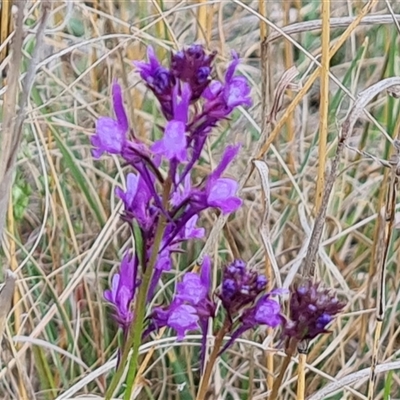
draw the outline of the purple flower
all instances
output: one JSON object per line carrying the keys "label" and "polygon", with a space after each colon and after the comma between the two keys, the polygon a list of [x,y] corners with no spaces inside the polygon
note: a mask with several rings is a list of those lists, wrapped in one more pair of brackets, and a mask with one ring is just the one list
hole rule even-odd
{"label": "purple flower", "polygon": [[189,331],[198,329],[198,322],[199,318],[197,314],[196,310],[193,306],[175,301],[170,306],[167,311],[160,308],[155,308],[153,317],[156,322],[157,329],[166,326],[167,326],[173,329],[177,332],[178,340],[182,340],[187,332]]}
{"label": "purple flower", "polygon": [[186,175],[185,180],[184,188],[182,194],[178,193],[174,194],[173,199],[173,204],[179,206],[179,200],[186,204],[191,202],[191,206],[186,209],[187,213],[183,214],[182,218],[189,214],[189,217],[185,220],[185,224],[192,216],[209,207],[219,208],[224,213],[229,213],[234,211],[240,207],[242,203],[241,199],[236,196],[238,185],[236,181],[232,179],[220,177],[239,150],[239,146],[228,146],[225,151],[219,164],[207,179],[205,187],[192,189],[190,186],[190,179],[188,183]]}
{"label": "purple flower", "polygon": [[186,130],[185,124],[180,121],[171,120],[167,124],[164,133],[164,137],[160,140],[154,143],[152,149],[155,154],[161,154],[166,158],[170,160],[176,159],[177,161],[182,162],[186,160],[187,153],[186,148],[186,138],[185,134]]}
{"label": "purple flower", "polygon": [[238,186],[237,182],[235,180],[227,178],[220,178],[220,177],[230,163],[237,154],[241,146],[227,146],[225,151],[219,164],[209,177],[206,186],[207,202],[208,206],[219,208],[224,214],[233,212],[241,206],[242,202],[240,198],[236,197]]}
{"label": "purple flower", "polygon": [[218,120],[226,118],[233,110],[235,108],[242,105],[250,106],[252,104],[250,96],[250,88],[245,77],[234,76],[239,60],[238,55],[233,51],[233,60],[226,71],[224,84],[218,81],[213,81],[203,93],[202,96],[206,99],[206,103],[204,107],[204,113],[208,115],[209,118],[214,118]]}
{"label": "purple flower", "polygon": [[150,325],[155,328],[159,328],[167,326],[177,331],[178,339],[183,339],[184,335],[189,331],[201,328],[203,335],[206,335],[208,320],[209,317],[214,315],[215,311],[215,306],[209,297],[209,293],[211,286],[211,275],[210,270],[211,266],[209,258],[206,256],[203,262],[200,276],[194,273],[186,273],[181,281],[177,286],[177,291],[173,300],[169,306],[155,308],[153,312]]}
{"label": "purple flower", "polygon": [[250,97],[250,88],[247,81],[244,77],[234,76],[239,60],[238,56],[236,52],[232,52],[233,60],[227,70],[225,77],[224,97],[226,102],[226,105],[230,108],[234,108],[243,105],[251,106],[252,102]]}
{"label": "purple flower", "polygon": [[187,153],[186,126],[188,115],[190,96],[190,87],[185,83],[182,88],[182,93],[180,97],[178,93],[179,88],[177,85],[174,89],[173,96],[173,111],[174,119],[168,122],[165,128],[163,138],[153,144],[152,149],[154,153],[162,155],[169,160],[176,160],[180,162],[186,161]]}
{"label": "purple flower", "polygon": [[266,293],[267,280],[265,276],[246,268],[246,264],[241,260],[235,260],[223,270],[222,283],[218,295],[226,312],[226,316],[231,326],[231,338],[220,351],[221,355],[243,333],[259,325],[266,325],[274,328],[284,322],[279,303],[270,297],[284,293],[284,291],[280,289]]}
{"label": "purple flower", "polygon": [[164,272],[165,271],[170,271],[172,266],[171,257],[171,248],[167,247],[165,248],[159,252],[156,263],[155,268],[156,269]]}
{"label": "purple flower", "polygon": [[172,115],[172,94],[175,83],[175,79],[169,70],[161,65],[155,54],[154,50],[150,45],[148,48],[148,63],[136,61],[134,64],[138,70],[142,79],[146,82],[147,86],[151,89],[159,101],[163,112],[166,118],[170,119]]}
{"label": "purple flower", "polygon": [[281,310],[280,306],[278,302],[270,298],[270,296],[278,292],[270,292],[272,293],[263,296],[259,299],[253,308],[251,308],[244,313],[241,318],[241,322],[248,327],[252,327],[258,324],[261,325],[266,325],[274,328],[281,324],[284,320],[280,312]]}
{"label": "purple flower", "polygon": [[205,233],[205,229],[203,228],[197,228],[196,226],[198,219],[198,215],[195,215],[189,219],[184,228],[182,234],[182,240],[195,239],[200,239],[204,237]]}
{"label": "purple flower", "polygon": [[113,305],[115,319],[122,329],[127,330],[133,319],[133,314],[130,309],[131,303],[133,301],[136,289],[140,283],[137,278],[138,268],[138,260],[136,256],[132,255],[128,252],[123,259],[118,273],[113,276],[112,281],[111,290],[105,290],[104,295],[105,300],[109,302]]}
{"label": "purple flower", "polygon": [[[174,192],[172,193],[171,198],[171,204],[175,207],[179,206],[182,202],[189,198],[190,195],[192,190],[191,183],[191,178],[190,174],[189,174],[184,177],[183,183],[177,184],[177,186]],[[179,182],[179,176],[177,176],[176,181]]]}
{"label": "purple flower", "polygon": [[126,113],[123,104],[121,88],[115,81],[112,88],[114,112],[116,116],[116,120],[108,117],[102,117],[97,120],[96,127],[96,134],[91,137],[91,143],[96,148],[92,150],[92,153],[95,158],[99,158],[105,151],[111,154],[121,154],[126,141],[126,135],[129,127]]}
{"label": "purple flower", "polygon": [[323,333],[329,333],[326,327],[343,308],[345,304],[339,301],[334,293],[327,289],[323,289],[320,283],[314,283],[310,280],[308,280],[291,289],[290,310],[290,319],[286,324],[283,334],[287,337],[299,340],[310,340]]}
{"label": "purple flower", "polygon": [[183,278],[182,282],[178,283],[177,288],[177,293],[175,298],[183,302],[187,302],[193,305],[197,305],[207,297],[209,287],[202,284],[201,278],[198,274],[194,273],[186,273]]}
{"label": "purple flower", "polygon": [[125,207],[125,212],[128,218],[135,218],[144,230],[148,230],[154,222],[152,217],[149,212],[150,205],[149,204],[152,196],[147,186],[141,178],[132,173],[128,173],[126,180],[126,184],[127,188],[125,193],[119,188],[116,189],[116,193],[124,203]]}
{"label": "purple flower", "polygon": [[172,86],[171,76],[169,70],[163,67],[160,63],[155,54],[154,50],[152,46],[148,46],[147,54],[149,62],[147,63],[145,62],[135,61],[134,64],[139,71],[141,77],[154,92],[159,95],[165,94],[169,92]]}
{"label": "purple flower", "polygon": [[241,199],[235,196],[238,186],[237,182],[232,179],[224,178],[220,178],[222,179],[213,180],[207,184],[207,204],[212,207],[218,208],[225,214],[233,212],[239,208],[242,203]]}

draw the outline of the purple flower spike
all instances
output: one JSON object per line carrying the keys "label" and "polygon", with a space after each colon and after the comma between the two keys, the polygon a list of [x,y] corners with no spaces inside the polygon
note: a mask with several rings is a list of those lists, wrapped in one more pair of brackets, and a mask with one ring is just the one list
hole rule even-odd
{"label": "purple flower spike", "polygon": [[281,314],[281,309],[279,303],[275,300],[271,299],[272,296],[283,294],[285,291],[281,289],[266,293],[267,280],[264,275],[259,274],[255,271],[247,270],[246,265],[242,260],[236,260],[224,269],[221,288],[218,295],[226,312],[227,317],[233,328],[230,339],[220,351],[220,355],[243,333],[259,325],[266,325],[274,328],[284,322],[284,318]]}
{"label": "purple flower spike", "polygon": [[112,281],[111,290],[106,290],[104,293],[105,300],[111,303],[115,310],[115,319],[122,329],[126,330],[129,326],[133,319],[133,315],[130,310],[130,306],[135,294],[136,289],[140,283],[137,279],[138,263],[136,256],[127,253],[122,260],[119,273],[114,275]]}
{"label": "purple flower spike", "polygon": [[300,341],[303,340],[310,340],[323,333],[329,333],[326,327],[343,308],[345,304],[339,301],[334,293],[327,289],[321,288],[320,283],[314,283],[308,280],[299,285],[291,290],[290,309],[290,320],[287,322],[283,333],[286,337],[295,338]]}
{"label": "purple flower spike", "polygon": [[96,133],[91,138],[91,143],[96,148],[92,150],[92,153],[95,158],[99,158],[105,151],[111,154],[121,154],[126,140],[126,135],[129,127],[126,113],[123,104],[121,89],[120,85],[115,82],[112,89],[114,111],[116,116],[116,120],[108,117],[102,117],[97,120],[96,127]]}

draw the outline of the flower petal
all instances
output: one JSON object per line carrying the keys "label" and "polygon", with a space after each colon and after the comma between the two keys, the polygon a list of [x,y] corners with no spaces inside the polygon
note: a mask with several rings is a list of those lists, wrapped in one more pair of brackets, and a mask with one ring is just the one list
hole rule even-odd
{"label": "flower petal", "polygon": [[153,144],[152,149],[155,154],[159,154],[170,160],[176,159],[181,162],[185,161],[187,156],[186,143],[186,138],[185,134],[186,130],[186,127],[184,123],[180,121],[172,120],[167,123],[165,130],[164,137],[158,141]]}

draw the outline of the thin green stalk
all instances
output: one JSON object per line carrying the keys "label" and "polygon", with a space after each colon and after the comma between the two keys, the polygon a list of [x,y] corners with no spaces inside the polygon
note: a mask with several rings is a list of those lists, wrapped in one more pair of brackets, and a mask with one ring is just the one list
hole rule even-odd
{"label": "thin green stalk", "polygon": [[157,258],[159,249],[166,226],[166,219],[164,215],[162,215],[157,228],[153,250],[151,257],[138,292],[138,300],[135,309],[135,323],[131,325],[130,329],[129,336],[133,338],[133,353],[129,363],[124,400],[130,400],[135,381],[140,344],[141,344],[142,334],[146,308],[147,295]]}
{"label": "thin green stalk", "polygon": [[[124,400],[130,400],[135,381],[139,349],[141,342],[146,306],[147,294],[153,273],[166,225],[166,217],[162,214],[159,221],[156,232],[151,256],[138,291],[138,296],[134,312],[135,318],[130,327],[119,366],[114,376],[106,393],[105,400],[110,400],[117,386],[121,379],[129,354],[131,348],[133,347],[133,352],[129,364]],[[164,205],[167,203],[171,186],[171,181],[167,180],[164,187],[163,200]]]}

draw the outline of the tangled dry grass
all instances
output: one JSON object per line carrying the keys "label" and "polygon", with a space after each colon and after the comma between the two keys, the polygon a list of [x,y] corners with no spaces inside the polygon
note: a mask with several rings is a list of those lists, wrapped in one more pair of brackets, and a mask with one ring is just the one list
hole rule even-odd
{"label": "tangled dry grass", "polygon": [[[243,143],[241,157],[228,172],[241,180],[244,207],[229,220],[209,213],[202,222],[209,232],[206,242],[194,245],[176,259],[176,269],[153,301],[157,302],[170,293],[170,283],[195,263],[199,253],[211,253],[218,268],[237,254],[257,268],[266,268],[273,282],[287,287],[302,269],[316,221],[324,221],[322,238],[315,241],[317,257],[315,274],[347,302],[345,311],[331,328],[332,333],[315,340],[308,355],[306,367],[306,395],[311,399],[366,399],[376,338],[377,356],[375,399],[400,398],[399,361],[399,246],[397,200],[386,213],[388,188],[395,188],[395,162],[390,162],[400,125],[397,79],[383,84],[385,78],[399,76],[400,3],[394,2],[329,1],[331,16],[328,28],[321,17],[320,2],[207,1],[156,1],[141,2],[92,0],[88,1],[27,2],[24,6],[20,74],[14,53],[1,51],[0,68],[4,75],[0,89],[0,102],[2,106],[0,165],[10,156],[14,182],[1,193],[0,210],[6,220],[1,257],[4,272],[9,267],[16,275],[16,287],[6,324],[1,356],[0,389],[2,399],[71,399],[103,395],[115,364],[116,334],[101,296],[130,234],[118,217],[122,207],[114,194],[125,168],[115,157],[99,164],[91,158],[89,140],[97,117],[110,114],[110,84],[115,77],[122,83],[134,131],[145,140],[152,140],[152,130],[158,119],[148,100],[151,94],[139,82],[131,61],[145,58],[146,44],[153,44],[161,56],[196,41],[204,42],[209,50],[217,50],[218,73],[222,73],[232,48],[242,56],[240,72],[251,80],[254,105],[219,128],[221,135],[212,139],[207,146],[221,151],[227,143]],[[213,377],[210,399],[264,399],[285,353],[279,349],[279,338],[260,330],[257,334],[242,338],[220,362]],[[194,383],[198,378],[198,366],[192,361],[199,350],[199,337],[191,334],[182,343],[165,333],[142,346],[143,358],[136,398],[163,399],[194,399]],[[280,392],[280,399],[296,399],[298,356],[291,362]],[[346,121],[352,123],[334,175],[331,168]],[[376,307],[382,296],[386,305],[381,334],[376,337]],[[0,50],[11,49],[21,32],[15,12],[16,31],[0,44]],[[325,216],[318,217],[329,182],[333,184]],[[9,107],[11,90],[20,91],[19,107]],[[23,124],[11,147],[3,146],[8,135],[18,133],[18,120]],[[379,290],[379,267],[385,268],[384,291]],[[205,154],[203,169],[208,170],[216,161]],[[41,39],[39,35],[46,11],[49,15]],[[12,177],[0,171],[3,184]],[[2,16],[8,3],[2,1]],[[42,51],[35,56],[35,45]]]}

